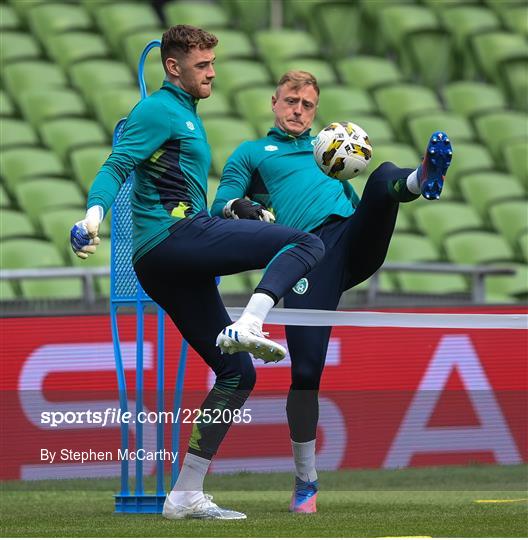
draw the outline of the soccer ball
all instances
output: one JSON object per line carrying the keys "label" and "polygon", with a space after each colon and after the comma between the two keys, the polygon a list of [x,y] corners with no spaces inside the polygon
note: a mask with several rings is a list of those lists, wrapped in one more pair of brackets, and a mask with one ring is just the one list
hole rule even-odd
{"label": "soccer ball", "polygon": [[367,134],[362,128],[351,122],[334,122],[320,131],[315,140],[313,151],[315,160],[320,169],[327,175],[338,180],[346,180],[354,178],[366,168],[372,157],[372,148]]}

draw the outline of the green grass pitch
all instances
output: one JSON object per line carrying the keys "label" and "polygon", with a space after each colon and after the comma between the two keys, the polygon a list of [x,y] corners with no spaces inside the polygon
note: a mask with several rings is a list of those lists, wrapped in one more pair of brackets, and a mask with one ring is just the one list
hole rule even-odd
{"label": "green grass pitch", "polygon": [[[3,482],[1,498],[1,536],[38,537],[347,537],[425,536],[438,537],[528,537],[527,466],[485,466],[465,467],[422,468],[387,471],[382,470],[325,472],[320,474],[320,491],[317,515],[292,515],[287,511],[293,477],[289,474],[254,474],[218,475],[207,478],[206,491],[213,494],[218,504],[248,513],[248,520],[228,522],[187,520],[167,521],[156,515],[118,515],[113,513],[113,495],[118,489],[118,479],[26,482]],[[502,501],[478,503],[477,500]]]}

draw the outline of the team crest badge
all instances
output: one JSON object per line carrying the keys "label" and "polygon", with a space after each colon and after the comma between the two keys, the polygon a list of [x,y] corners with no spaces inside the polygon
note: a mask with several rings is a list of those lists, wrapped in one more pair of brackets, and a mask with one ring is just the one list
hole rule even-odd
{"label": "team crest badge", "polygon": [[292,289],[296,294],[303,295],[307,291],[309,284],[307,278],[301,278]]}
{"label": "team crest badge", "polygon": [[186,123],[186,127],[187,126],[189,130],[193,131],[195,130],[195,126],[194,125],[191,121],[187,121]]}
{"label": "team crest badge", "polygon": [[274,145],[268,145],[264,147],[264,150],[268,152],[272,152],[278,150],[278,147]]}

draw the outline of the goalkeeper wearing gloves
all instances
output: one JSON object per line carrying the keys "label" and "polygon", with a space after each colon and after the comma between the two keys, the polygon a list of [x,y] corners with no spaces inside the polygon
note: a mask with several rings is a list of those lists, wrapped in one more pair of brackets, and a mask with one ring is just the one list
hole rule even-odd
{"label": "goalkeeper wearing gloves", "polygon": [[[224,168],[216,198],[212,206],[212,214],[230,218],[236,208],[249,208],[245,214],[241,211],[239,218],[260,219],[266,208],[273,212],[278,223],[314,233],[323,240],[326,249],[323,261],[291,290],[283,299],[286,308],[336,310],[343,292],[369,278],[383,264],[395,225],[399,204],[417,199],[421,194],[426,198],[438,198],[451,157],[451,148],[446,133],[435,132],[428,143],[423,161],[416,170],[399,168],[391,163],[383,163],[369,176],[361,201],[349,183],[330,179],[317,166],[313,157],[313,137],[309,134],[319,100],[319,90],[315,76],[303,71],[291,71],[282,76],[271,102],[276,124],[263,139],[242,143],[229,158]],[[318,419],[318,392],[331,331],[331,327],[306,327],[293,326],[285,328],[291,360],[292,381],[287,401],[287,414],[296,470],[296,480],[290,511],[306,513],[315,512],[318,487],[315,459],[316,432]]]}

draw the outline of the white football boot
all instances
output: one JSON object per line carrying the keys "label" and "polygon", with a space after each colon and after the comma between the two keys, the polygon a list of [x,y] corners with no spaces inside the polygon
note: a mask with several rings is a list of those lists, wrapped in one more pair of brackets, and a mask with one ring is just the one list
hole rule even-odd
{"label": "white football boot", "polygon": [[182,504],[174,504],[167,495],[162,512],[162,516],[167,519],[173,520],[186,518],[193,519],[208,519],[231,520],[237,520],[246,519],[247,517],[244,513],[222,508],[212,501],[213,497],[210,495],[202,493],[200,498],[196,501],[188,505]]}
{"label": "white football boot", "polygon": [[268,333],[263,333],[259,325],[255,324],[249,325],[238,321],[223,329],[218,336],[215,344],[221,349],[222,353],[232,354],[243,351],[248,352],[256,358],[264,359],[264,363],[277,362],[283,359],[286,355],[286,348],[267,338]]}

